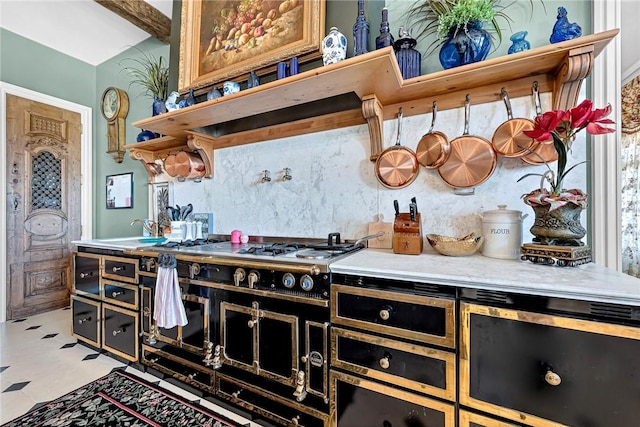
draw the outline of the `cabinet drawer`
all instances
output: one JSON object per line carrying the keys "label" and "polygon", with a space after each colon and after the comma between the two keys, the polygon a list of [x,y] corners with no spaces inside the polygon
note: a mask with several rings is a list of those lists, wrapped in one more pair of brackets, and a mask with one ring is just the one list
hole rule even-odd
{"label": "cabinet drawer", "polygon": [[136,259],[103,255],[102,260],[102,278],[106,278],[129,283],[137,284],[139,271],[138,266],[138,260]]}
{"label": "cabinet drawer", "polygon": [[459,427],[519,427],[519,425],[500,421],[493,418],[488,417],[464,410],[459,410]]}
{"label": "cabinet drawer", "polygon": [[109,280],[102,280],[102,297],[105,302],[118,305],[124,307],[135,310],[139,308],[138,288],[137,286],[116,282]]}
{"label": "cabinet drawer", "polygon": [[74,284],[75,292],[79,294],[86,294],[99,296],[100,291],[99,287],[100,279],[100,255],[82,253],[74,255]]}
{"label": "cabinet drawer", "polygon": [[368,289],[332,284],[331,289],[331,323],[363,329],[373,332],[424,342],[451,348],[455,348],[455,301],[451,299],[425,296],[405,293]]}
{"label": "cabinet drawer", "polygon": [[461,303],[460,403],[487,413],[526,424],[541,426],[605,426],[628,427],[638,425],[637,399],[640,394],[640,382],[637,375],[640,370],[640,328],[631,327],[509,309],[490,307]]}
{"label": "cabinet drawer", "polygon": [[141,359],[142,363],[194,387],[214,393],[213,384],[214,371],[210,368],[183,357],[179,357],[169,352],[146,345],[142,345],[141,354]]}
{"label": "cabinet drawer", "polygon": [[215,379],[215,390],[217,397],[224,399],[260,415],[283,426],[314,427],[328,427],[328,415],[313,408],[293,402],[275,394],[232,377],[217,372]]}
{"label": "cabinet drawer", "polygon": [[394,387],[382,385],[378,383],[362,379],[335,371],[331,371],[330,377],[332,397],[330,412],[334,418],[331,425],[344,427],[385,426],[412,426],[451,427],[455,425],[453,404],[446,403],[400,390]]}
{"label": "cabinet drawer", "polygon": [[100,302],[74,295],[71,296],[72,316],[72,336],[73,336],[89,344],[99,348],[101,341]]}
{"label": "cabinet drawer", "polygon": [[332,365],[352,372],[362,376],[379,380],[416,391],[429,394],[449,400],[455,400],[455,354],[447,352],[357,332],[350,331],[335,327],[331,329]]}
{"label": "cabinet drawer", "polygon": [[128,360],[133,361],[138,361],[138,313],[116,306],[111,305],[104,303],[102,307],[103,328],[102,335],[103,338],[102,343],[102,348]]}

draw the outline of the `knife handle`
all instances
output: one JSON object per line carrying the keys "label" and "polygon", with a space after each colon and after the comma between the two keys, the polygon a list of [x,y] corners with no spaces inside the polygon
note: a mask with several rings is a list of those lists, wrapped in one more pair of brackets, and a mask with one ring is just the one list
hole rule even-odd
{"label": "knife handle", "polygon": [[394,203],[395,215],[397,218],[400,215],[399,206],[397,199],[392,202]]}

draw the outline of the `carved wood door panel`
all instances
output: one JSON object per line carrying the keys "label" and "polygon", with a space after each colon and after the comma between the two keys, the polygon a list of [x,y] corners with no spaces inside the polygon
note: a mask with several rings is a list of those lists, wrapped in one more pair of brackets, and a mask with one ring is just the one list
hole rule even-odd
{"label": "carved wood door panel", "polygon": [[7,265],[8,269],[7,304],[7,320],[28,316],[53,309],[68,306],[73,277],[72,273],[71,242],[81,237],[81,144],[81,117],[77,113],[8,94],[6,123],[7,141]]}

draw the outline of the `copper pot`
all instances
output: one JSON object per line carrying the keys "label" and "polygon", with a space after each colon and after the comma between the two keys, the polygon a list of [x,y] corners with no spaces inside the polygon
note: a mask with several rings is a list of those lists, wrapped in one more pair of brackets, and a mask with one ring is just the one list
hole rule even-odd
{"label": "copper pot", "polygon": [[398,189],[406,187],[416,180],[419,170],[419,164],[414,151],[406,147],[401,145],[401,129],[403,112],[401,107],[398,114],[398,132],[396,144],[384,150],[379,156],[375,166],[376,176],[379,182],[384,186],[391,189]]}
{"label": "copper pot", "polygon": [[178,176],[178,174],[176,162],[176,156],[172,154],[167,156],[163,163],[164,164],[164,168],[166,172],[169,176],[174,177]]}
{"label": "copper pot", "polygon": [[198,154],[182,151],[176,155],[176,168],[178,176],[186,178],[200,178],[204,176],[205,172],[205,166],[203,161]]}

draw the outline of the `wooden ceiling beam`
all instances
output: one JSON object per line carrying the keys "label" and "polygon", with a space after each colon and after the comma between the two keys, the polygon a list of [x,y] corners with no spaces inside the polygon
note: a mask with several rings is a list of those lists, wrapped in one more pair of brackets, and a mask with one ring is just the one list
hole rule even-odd
{"label": "wooden ceiling beam", "polygon": [[125,19],[144,31],[166,44],[170,44],[171,19],[154,7],[142,0],[93,0],[97,3]]}

